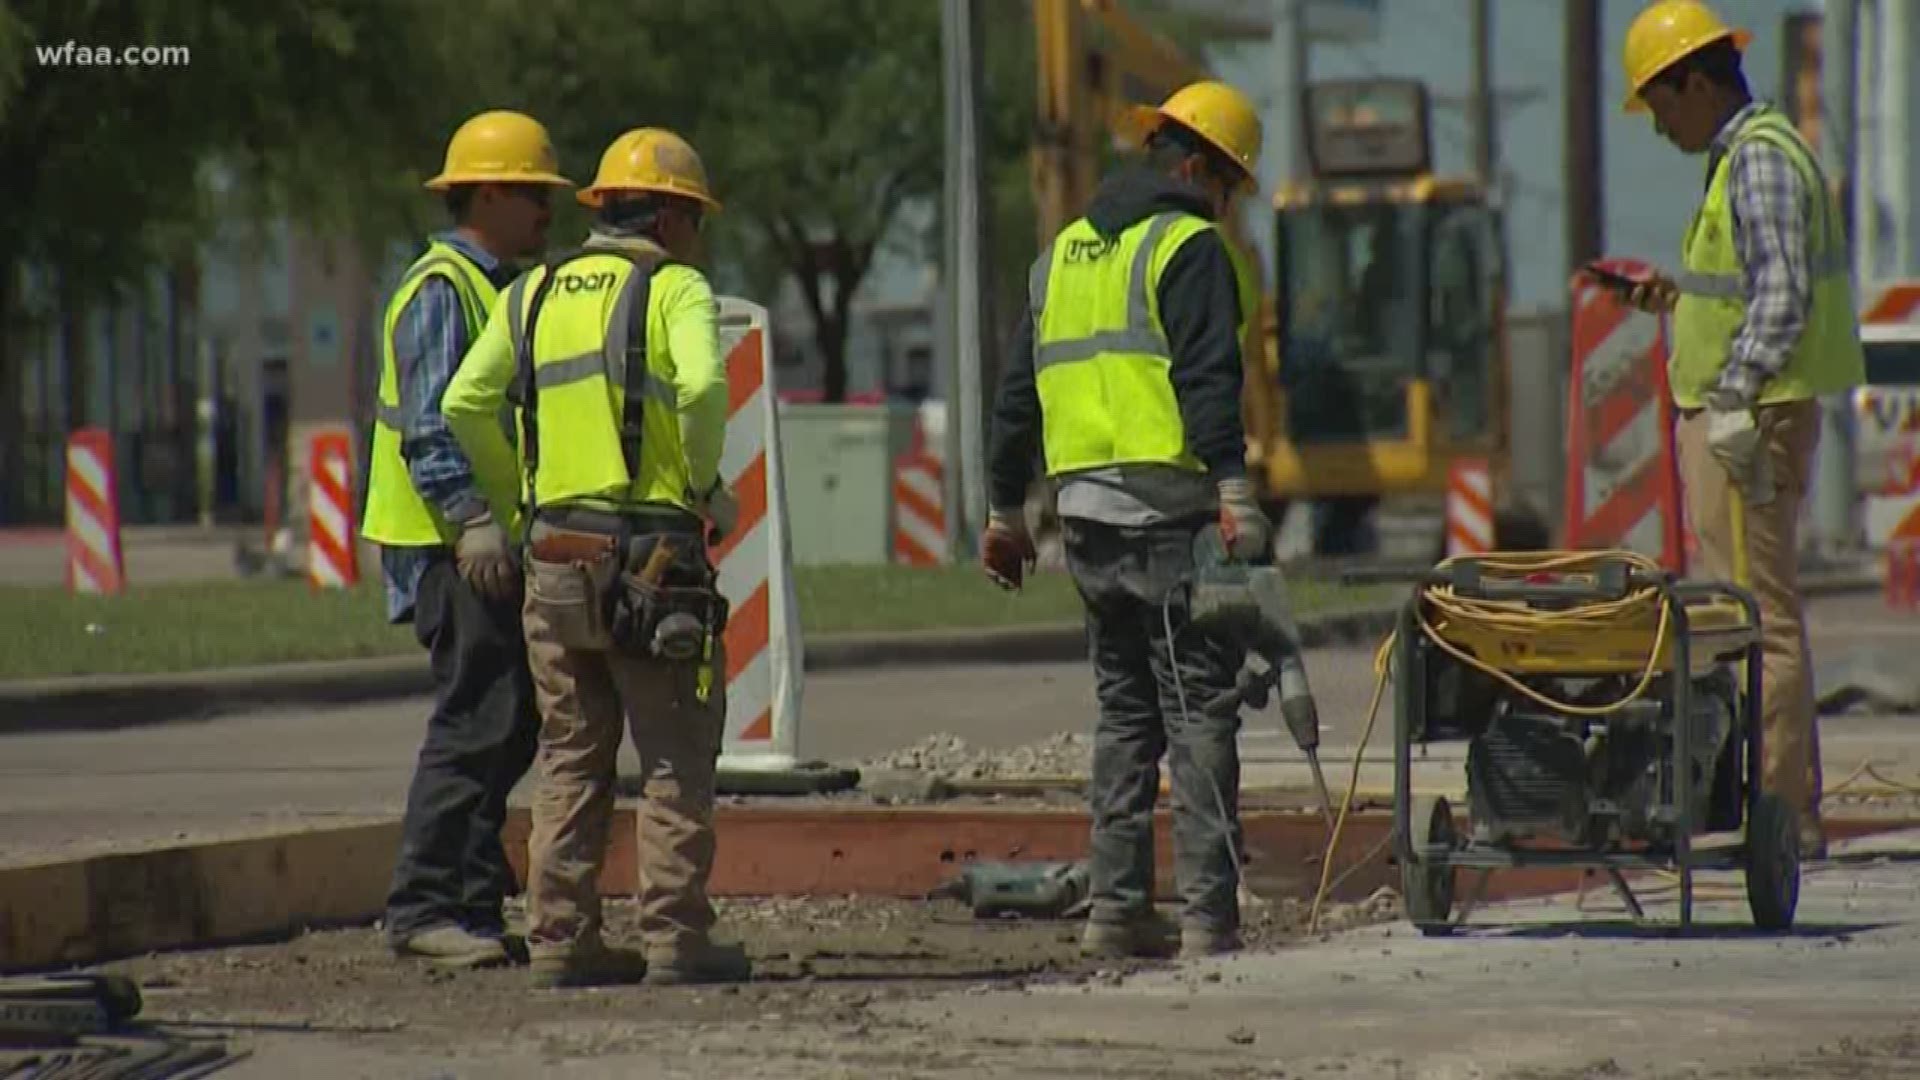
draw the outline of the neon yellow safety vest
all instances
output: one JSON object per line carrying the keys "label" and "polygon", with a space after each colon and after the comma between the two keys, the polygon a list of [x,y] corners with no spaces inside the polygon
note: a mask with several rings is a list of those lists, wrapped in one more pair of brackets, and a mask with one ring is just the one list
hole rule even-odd
{"label": "neon yellow safety vest", "polygon": [[[527,456],[536,506],[565,502],[666,505],[691,510],[695,504],[681,434],[669,335],[654,278],[668,274],[698,274],[685,264],[655,263],[653,255],[632,257],[613,250],[587,249],[551,265],[552,284],[542,289],[550,267],[535,268],[509,286],[506,308],[519,371],[531,373],[535,405]],[[640,398],[638,463],[630,471],[621,434],[630,377]],[[531,369],[524,332],[535,299],[542,305],[532,321]],[[513,394],[519,403],[526,401],[526,387],[517,385]],[[628,372],[630,358],[645,362],[638,372]],[[640,343],[633,341],[635,326],[643,326]]]}
{"label": "neon yellow safety vest", "polygon": [[1745,315],[1744,285],[1727,191],[1728,163],[1741,144],[1759,139],[1784,150],[1811,199],[1808,264],[1812,293],[1809,319],[1783,370],[1763,387],[1759,404],[1803,399],[1843,391],[1864,382],[1865,372],[1841,215],[1812,153],[1790,122],[1776,110],[1762,109],[1741,125],[1713,172],[1704,200],[1687,233],[1683,251],[1684,272],[1676,277],[1681,294],[1673,316],[1674,349],[1669,362],[1669,381],[1676,404],[1686,408],[1701,408],[1728,360],[1730,345]]}
{"label": "neon yellow safety vest", "polygon": [[[1031,267],[1029,286],[1035,331],[1036,385],[1042,413],[1044,457],[1048,476],[1124,464],[1162,464],[1196,472],[1205,470],[1187,448],[1184,427],[1170,375],[1172,360],[1156,298],[1161,275],[1182,244],[1216,226],[1196,215],[1168,211],[1135,223],[1116,237],[1103,237],[1085,217],[1067,226]],[[1245,266],[1233,257],[1243,316],[1237,335],[1243,337],[1251,292]]]}
{"label": "neon yellow safety vest", "polygon": [[[428,280],[437,276],[449,283],[458,298],[469,344],[478,338],[497,293],[487,275],[458,249],[436,239],[406,273],[386,306],[381,342],[382,364],[370,452],[369,488],[362,533],[366,539],[388,546],[426,546],[450,544],[457,538],[458,529],[414,489],[401,448],[402,438],[398,375],[394,351],[394,333],[401,314]],[[513,478],[475,478],[503,525],[511,523],[515,505]]]}

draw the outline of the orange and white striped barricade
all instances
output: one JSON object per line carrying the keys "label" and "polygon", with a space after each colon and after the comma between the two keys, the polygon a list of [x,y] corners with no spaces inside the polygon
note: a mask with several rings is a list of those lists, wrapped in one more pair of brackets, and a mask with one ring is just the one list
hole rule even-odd
{"label": "orange and white striped barricade", "polygon": [[111,435],[103,428],[91,427],[74,430],[69,437],[66,462],[65,509],[67,547],[66,582],[70,591],[109,595],[119,594],[126,586],[118,507],[116,473]]}
{"label": "orange and white striped barricade", "polygon": [[313,588],[347,588],[358,584],[359,576],[352,490],[352,454],[349,436],[343,431],[316,432],[310,439],[308,502],[309,513],[308,578]]}
{"label": "orange and white striped barricade", "polygon": [[719,330],[729,389],[729,412],[720,473],[739,501],[738,527],[713,550],[720,586],[732,609],[724,637],[726,656],[726,727],[719,766],[723,770],[780,772],[797,768],[797,737],[803,685],[803,652],[794,584],[768,315],[764,307],[732,296],[719,299]]}
{"label": "orange and white striped barricade", "polygon": [[1904,281],[1885,286],[1872,295],[1862,307],[1861,324],[1891,324],[1920,323],[1920,281]]}
{"label": "orange and white striped barricade", "polygon": [[927,436],[926,426],[917,420],[912,447],[894,460],[892,485],[894,518],[892,552],[894,562],[912,566],[934,566],[949,562],[944,503],[944,459]]}
{"label": "orange and white striped barricade", "polygon": [[1446,552],[1449,557],[1483,555],[1493,550],[1495,538],[1491,470],[1486,459],[1457,459],[1450,465],[1446,502]]}
{"label": "orange and white striped barricade", "polygon": [[1883,502],[1903,506],[1900,515],[1893,523],[1884,541],[1885,573],[1885,598],[1889,607],[1906,611],[1920,610],[1920,444],[1908,431],[1891,457]]}
{"label": "orange and white striped barricade", "polygon": [[[1569,389],[1565,536],[1568,547],[1628,549],[1658,560],[1670,571],[1683,574],[1688,562],[1673,429],[1674,411],[1666,380],[1667,348],[1664,320],[1626,305],[1616,295],[1580,277],[1572,284],[1572,364]],[[1647,263],[1615,259],[1601,265],[1630,277],[1649,271]]]}

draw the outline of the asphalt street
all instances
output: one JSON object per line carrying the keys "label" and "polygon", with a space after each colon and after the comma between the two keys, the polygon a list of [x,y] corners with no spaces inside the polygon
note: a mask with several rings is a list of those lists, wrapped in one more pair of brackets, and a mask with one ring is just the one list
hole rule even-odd
{"label": "asphalt street", "polygon": [[[311,821],[360,819],[398,813],[429,705],[424,697],[354,707],[276,710],[153,727],[0,737],[0,860],[10,861],[157,841],[231,835]],[[805,683],[799,741],[802,757],[850,763],[947,732],[985,750],[1020,746],[1057,733],[1089,730],[1095,710],[1091,674],[1083,663],[937,666],[815,673]],[[1315,650],[1308,669],[1321,708],[1325,755],[1332,766],[1357,742],[1374,682],[1371,648]],[[1910,739],[1911,718],[1866,713],[1826,720],[1828,775],[1837,780],[1872,755],[1888,774],[1920,779],[1920,739]],[[1920,635],[1920,620],[1886,612],[1875,597],[1848,597],[1816,601],[1813,630],[1816,652],[1822,655],[1908,642]],[[1275,709],[1249,719],[1242,745],[1251,767],[1293,756]],[[637,765],[629,746],[623,753],[628,766]]]}

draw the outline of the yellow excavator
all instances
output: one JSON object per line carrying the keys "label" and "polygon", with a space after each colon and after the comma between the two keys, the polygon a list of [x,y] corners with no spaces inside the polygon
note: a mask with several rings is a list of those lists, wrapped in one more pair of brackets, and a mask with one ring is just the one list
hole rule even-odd
{"label": "yellow excavator", "polygon": [[[1371,528],[1382,511],[1406,510],[1434,551],[1444,544],[1444,500],[1451,466],[1462,459],[1486,461],[1494,491],[1497,544],[1526,548],[1546,543],[1544,524],[1504,505],[1510,467],[1502,223],[1483,183],[1432,172],[1428,95],[1416,80],[1375,79],[1313,83],[1301,102],[1309,176],[1274,193],[1272,219],[1276,256],[1260,316],[1245,346],[1248,462],[1278,514],[1299,502],[1317,504],[1314,551],[1327,556],[1376,552]],[[1034,155],[1034,186],[1042,244],[1080,212],[1098,180],[1099,147],[1120,110],[1132,104],[1157,104],[1175,89],[1209,74],[1111,0],[1034,0],[1039,83],[1039,133]],[[1231,227],[1232,241],[1247,255],[1246,239]]]}

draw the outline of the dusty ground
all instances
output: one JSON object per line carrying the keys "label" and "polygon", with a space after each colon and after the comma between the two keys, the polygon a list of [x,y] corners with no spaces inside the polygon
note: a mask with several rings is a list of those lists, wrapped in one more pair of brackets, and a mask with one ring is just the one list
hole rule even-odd
{"label": "dusty ground", "polygon": [[[530,991],[523,968],[455,973],[391,959],[375,927],[310,932],[286,943],[155,955],[105,965],[99,969],[131,976],[144,987],[146,1021],[236,1032],[293,1030],[367,1037],[380,1044],[428,1053],[456,1048],[478,1037],[510,1037],[551,1024],[635,1019],[701,1025],[816,1025],[861,1030],[876,1023],[868,1006],[922,999],[945,991],[1104,982],[1163,964],[1153,961],[1097,964],[1077,957],[1077,920],[978,920],[958,901],[795,900],[720,902],[720,938],[741,942],[756,962],[755,979],[742,986]],[[1248,940],[1255,947],[1277,947],[1299,936],[1308,913],[1300,903],[1249,904]],[[645,1032],[608,1030],[599,1036],[562,1039],[553,1052],[591,1056],[628,1050]],[[1322,921],[1331,929],[1394,917],[1396,900],[1386,893],[1367,904],[1332,908]],[[616,901],[607,907],[609,942],[637,942],[636,907]]]}

